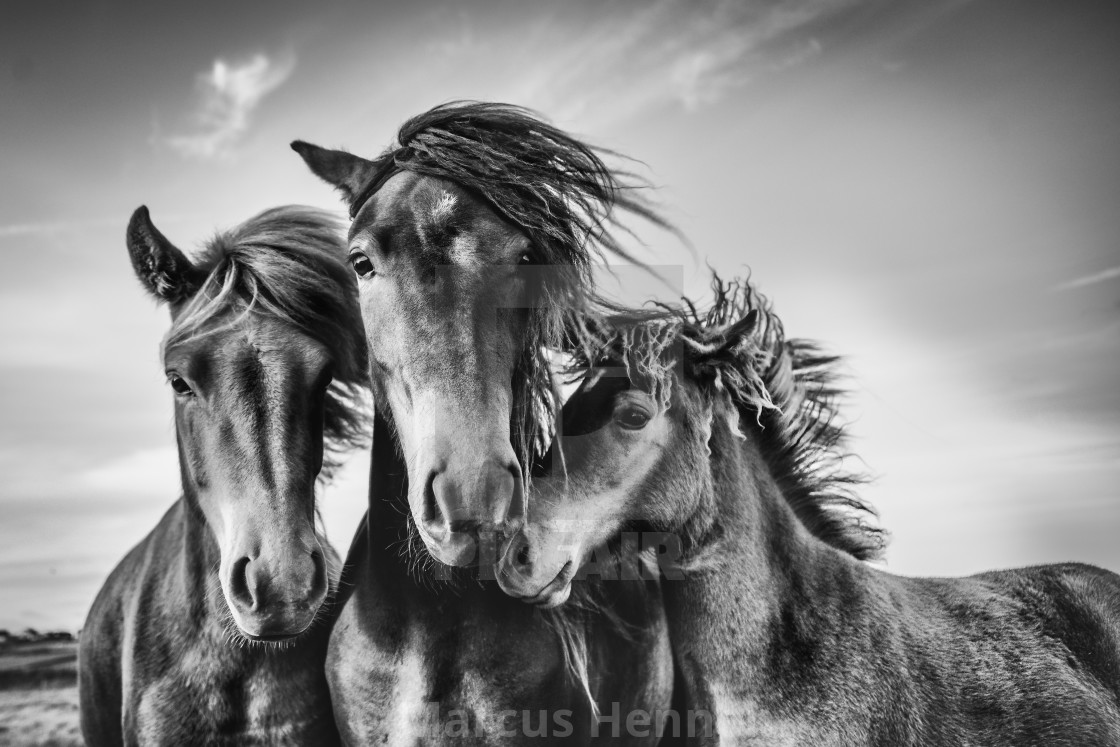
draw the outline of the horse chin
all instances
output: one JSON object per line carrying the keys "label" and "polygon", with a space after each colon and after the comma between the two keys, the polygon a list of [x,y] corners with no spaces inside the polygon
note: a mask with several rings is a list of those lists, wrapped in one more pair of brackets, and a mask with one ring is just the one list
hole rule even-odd
{"label": "horse chin", "polygon": [[237,634],[245,640],[268,645],[280,645],[292,641],[307,632],[312,626],[318,614],[318,610],[309,613],[302,610],[300,612],[282,616],[275,613],[247,619],[236,613],[232,614]]}
{"label": "horse chin", "polygon": [[458,532],[449,532],[440,540],[435,539],[421,529],[419,534],[424,545],[430,555],[439,562],[449,566],[458,567],[464,567],[472,565],[475,561],[477,556],[477,542],[474,536],[468,533]]}
{"label": "horse chin", "polygon": [[572,581],[575,575],[576,567],[575,561],[569,559],[553,579],[536,591],[532,591],[531,581],[502,563],[496,573],[499,586],[506,594],[543,609],[552,609],[566,602],[570,595]]}
{"label": "horse chin", "polygon": [[291,635],[279,635],[259,636],[250,634],[239,628],[240,635],[246,640],[268,646],[283,647],[284,645],[293,641],[299,637],[302,633],[298,633]]}
{"label": "horse chin", "polygon": [[541,609],[552,609],[558,607],[567,601],[570,595],[572,587],[570,580],[562,585],[556,588],[555,581],[539,593],[534,597],[523,599],[524,602],[532,604]]}

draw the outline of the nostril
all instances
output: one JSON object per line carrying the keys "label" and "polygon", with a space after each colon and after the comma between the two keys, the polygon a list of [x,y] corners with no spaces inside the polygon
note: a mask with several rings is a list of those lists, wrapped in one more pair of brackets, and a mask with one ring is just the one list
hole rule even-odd
{"label": "nostril", "polygon": [[467,533],[476,534],[481,527],[481,523],[476,520],[454,520],[448,523],[450,531],[454,533]]}
{"label": "nostril", "polygon": [[249,557],[242,557],[232,565],[229,583],[231,596],[237,604],[250,608],[254,606],[254,597],[248,581],[248,569],[250,562]]}
{"label": "nostril", "polygon": [[528,566],[530,563],[530,552],[528,544],[523,544],[518,550],[515,557],[516,563],[520,566]]}
{"label": "nostril", "polygon": [[441,518],[441,513],[436,496],[435,489],[435,480],[437,476],[437,472],[431,471],[428,476],[425,485],[423,515],[424,523],[437,523]]}
{"label": "nostril", "polygon": [[518,463],[514,461],[508,463],[501,473],[502,477],[496,488],[502,494],[503,500],[499,505],[499,512],[495,517],[498,526],[508,534],[514,533],[523,525],[526,512],[525,495],[523,480],[523,474]]}
{"label": "nostril", "polygon": [[328,586],[326,560],[321,550],[317,549],[312,552],[313,571],[312,598],[318,597],[325,594]]}
{"label": "nostril", "polygon": [[513,493],[508,511],[511,518],[516,518],[522,515],[524,507],[522,498],[524,493],[523,488],[524,482],[523,473],[519,466],[515,462],[508,470],[511,476],[513,485]]}

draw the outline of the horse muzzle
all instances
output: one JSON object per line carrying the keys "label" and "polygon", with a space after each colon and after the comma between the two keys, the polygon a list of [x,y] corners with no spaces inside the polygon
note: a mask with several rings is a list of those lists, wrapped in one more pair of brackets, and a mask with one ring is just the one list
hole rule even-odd
{"label": "horse muzzle", "polygon": [[495,573],[500,588],[508,595],[544,609],[550,609],[565,603],[571,592],[571,585],[579,567],[576,557],[571,553],[562,553],[553,558],[545,558],[535,551],[523,532],[515,536],[508,544],[496,566]]}
{"label": "horse muzzle", "polygon": [[231,565],[223,588],[228,606],[239,629],[249,639],[270,642],[281,641],[301,634],[310,627],[327,596],[329,587],[325,562],[321,551],[317,545],[314,551],[293,553],[281,559],[273,559],[263,555],[252,558],[243,556]]}

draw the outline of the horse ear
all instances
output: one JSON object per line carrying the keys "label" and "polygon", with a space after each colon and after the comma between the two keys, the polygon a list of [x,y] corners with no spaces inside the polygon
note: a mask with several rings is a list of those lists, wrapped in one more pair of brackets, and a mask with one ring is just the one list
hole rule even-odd
{"label": "horse ear", "polygon": [[739,345],[743,340],[753,335],[758,327],[761,316],[758,309],[751,309],[743,318],[733,324],[724,334],[724,342],[720,347],[719,352],[729,352]]}
{"label": "horse ear", "polygon": [[735,350],[744,340],[752,336],[757,331],[761,317],[759,309],[753,309],[741,319],[726,329],[721,335],[722,339],[717,347],[701,352],[689,360],[692,375],[699,377],[710,374],[724,364],[732,357]]}
{"label": "horse ear", "polygon": [[127,245],[134,271],[147,290],[159,300],[170,303],[176,303],[190,296],[199,289],[204,278],[181,251],[174,246],[152,223],[146,205],[134,210],[127,229]]}
{"label": "horse ear", "polygon": [[377,170],[376,163],[344,151],[330,150],[298,140],[291,143],[291,148],[301,156],[312,172],[341,192],[348,203],[352,203],[365,189]]}

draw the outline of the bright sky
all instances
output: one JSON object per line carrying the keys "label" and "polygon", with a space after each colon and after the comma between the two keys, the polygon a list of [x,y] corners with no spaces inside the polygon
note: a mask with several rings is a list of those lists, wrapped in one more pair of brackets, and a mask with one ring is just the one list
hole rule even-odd
{"label": "bright sky", "polygon": [[[997,567],[1079,558],[1120,571],[1120,386],[1120,59],[1120,7],[1112,2],[790,0],[786,2],[500,2],[83,4],[46,0],[9,6],[0,33],[0,474],[0,627],[77,628],[109,569],[153,526],[178,493],[170,402],[157,352],[168,319],[140,290],[127,261],[123,232],[131,210],[146,203],[163,231],[185,249],[269,206],[294,202],[341,207],[286,144],[296,138],[373,155],[388,143],[400,121],[448,98],[478,98],[530,105],[569,130],[642,160],[661,189],[659,198],[693,241],[696,257],[658,236],[648,257],[678,270],[692,294],[706,285],[705,261],[727,275],[750,269],[794,336],[816,337],[849,359],[856,451],[879,479],[866,490],[893,535],[887,568],[905,574],[961,574]],[[365,457],[360,454],[321,501],[334,545],[344,552],[365,502]]]}

